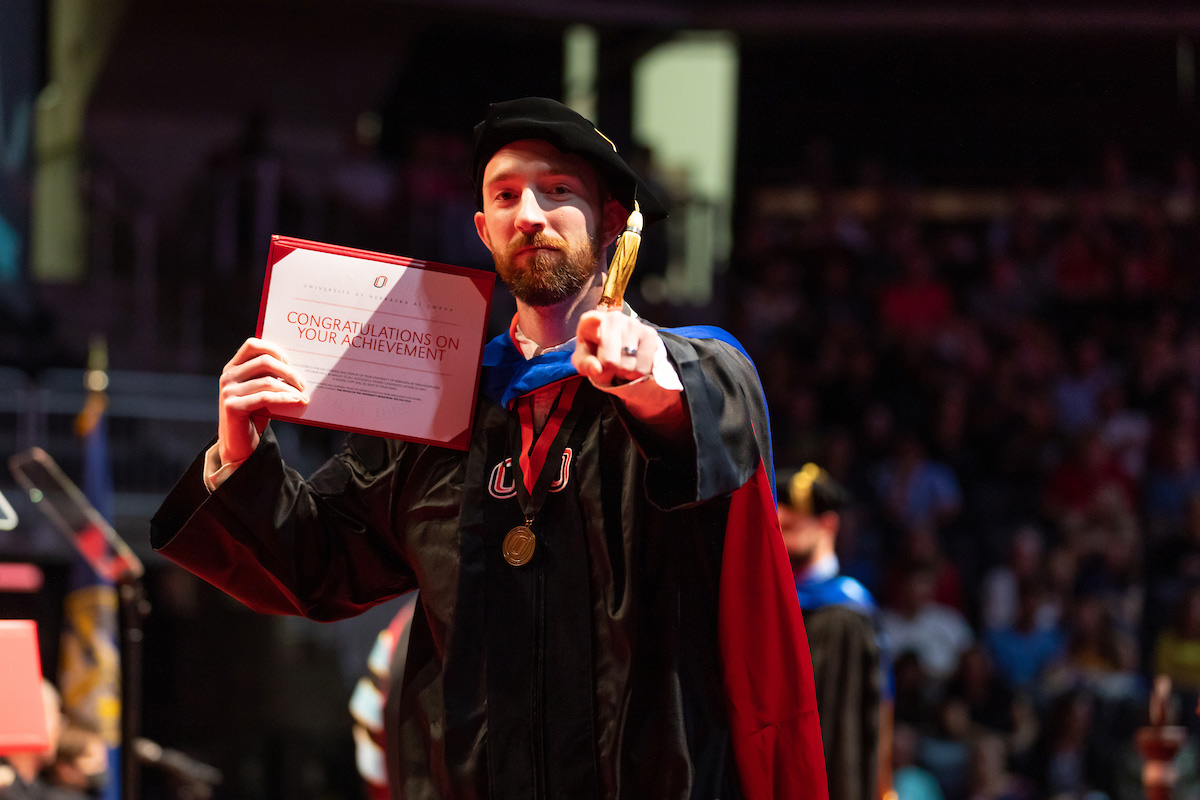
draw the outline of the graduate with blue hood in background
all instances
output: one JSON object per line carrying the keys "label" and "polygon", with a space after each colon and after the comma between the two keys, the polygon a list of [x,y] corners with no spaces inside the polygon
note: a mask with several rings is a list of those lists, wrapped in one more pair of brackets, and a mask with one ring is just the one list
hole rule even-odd
{"label": "graduate with blue hood in background", "polygon": [[841,573],[836,544],[843,517],[851,501],[850,492],[820,466],[810,463],[799,469],[780,469],[776,475],[780,525],[792,566],[811,653],[831,800],[877,800],[893,796],[890,777],[891,690],[889,662],[882,642],[876,601],[858,580]]}

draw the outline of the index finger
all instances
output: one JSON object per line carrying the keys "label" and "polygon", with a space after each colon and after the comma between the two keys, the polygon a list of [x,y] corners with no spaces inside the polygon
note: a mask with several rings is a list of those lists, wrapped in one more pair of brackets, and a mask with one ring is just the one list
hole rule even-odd
{"label": "index finger", "polygon": [[594,346],[598,343],[601,328],[605,319],[604,315],[610,312],[597,311],[593,310],[585,313],[581,318],[577,326],[576,335],[577,342],[583,342],[594,350]]}
{"label": "index finger", "polygon": [[272,356],[284,364],[290,363],[285,349],[269,340],[252,337],[245,340],[233,357],[226,365],[226,369],[245,363],[261,355],[267,355]]}

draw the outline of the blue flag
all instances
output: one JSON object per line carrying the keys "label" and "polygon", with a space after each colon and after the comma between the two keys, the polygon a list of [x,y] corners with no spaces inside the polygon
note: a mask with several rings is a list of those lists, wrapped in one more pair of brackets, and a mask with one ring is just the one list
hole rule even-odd
{"label": "blue flag", "polygon": [[[72,562],[65,601],[58,676],[65,714],[71,719],[100,733],[109,748],[109,779],[101,795],[104,800],[120,800],[120,667],[118,637],[118,601],[116,589],[111,581],[98,575],[78,552]],[[94,392],[77,423],[77,430],[83,437],[84,454],[82,488],[89,501],[111,523],[114,516],[114,488],[108,450],[106,421],[103,415],[104,396]]]}

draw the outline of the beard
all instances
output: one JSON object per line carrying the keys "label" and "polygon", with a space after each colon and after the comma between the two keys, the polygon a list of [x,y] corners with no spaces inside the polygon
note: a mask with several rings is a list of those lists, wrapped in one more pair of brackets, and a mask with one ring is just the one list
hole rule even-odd
{"label": "beard", "polygon": [[[589,234],[585,240],[573,243],[538,232],[532,235],[524,234],[509,245],[504,252],[495,254],[494,259],[497,272],[515,298],[530,306],[550,306],[574,296],[590,282],[596,272],[596,265],[602,250],[597,236]],[[540,250],[526,257],[526,265],[522,268],[514,265],[517,252],[530,246],[555,248],[551,250]]]}

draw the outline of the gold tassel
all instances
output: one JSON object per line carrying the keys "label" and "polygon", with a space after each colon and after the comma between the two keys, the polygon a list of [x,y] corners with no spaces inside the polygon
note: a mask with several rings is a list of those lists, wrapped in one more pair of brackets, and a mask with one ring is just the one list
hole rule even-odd
{"label": "gold tassel", "polygon": [[635,200],[633,212],[628,217],[626,227],[617,239],[617,246],[606,279],[602,296],[598,308],[617,311],[623,307],[625,291],[635,266],[641,239],[643,220],[638,204]]}

